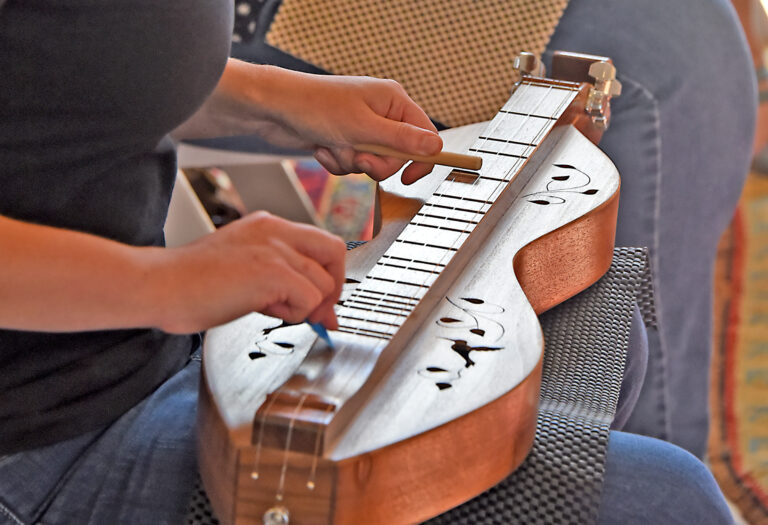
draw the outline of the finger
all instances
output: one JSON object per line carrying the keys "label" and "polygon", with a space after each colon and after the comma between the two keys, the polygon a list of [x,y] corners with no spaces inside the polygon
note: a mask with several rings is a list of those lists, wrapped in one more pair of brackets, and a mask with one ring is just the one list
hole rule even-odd
{"label": "finger", "polygon": [[375,134],[369,142],[390,147],[405,153],[428,156],[435,155],[442,150],[442,138],[432,129],[427,129],[405,122],[401,122],[382,117],[371,131]]}
{"label": "finger", "polygon": [[349,171],[345,171],[337,160],[334,155],[329,149],[322,147],[315,149],[314,157],[327,171],[335,175],[343,175],[349,173]]}
{"label": "finger", "polygon": [[437,132],[437,129],[432,121],[419,105],[418,106],[409,96],[409,101],[405,104],[401,120],[408,122],[422,128],[436,132]]}
{"label": "finger", "polygon": [[297,251],[288,245],[283,243],[275,244],[275,246],[280,246],[284,258],[288,265],[311,282],[320,292],[323,298],[331,294],[335,289],[335,280],[321,264]]}
{"label": "finger", "polygon": [[[332,278],[333,284],[331,292],[325,297],[321,309],[328,312],[339,299],[345,278],[345,268],[346,246],[342,240],[336,236],[312,226],[287,222],[287,233],[282,237],[282,241],[286,243],[299,253],[317,262],[327,273]],[[336,319],[329,312],[325,315]]]}
{"label": "finger", "polygon": [[345,175],[351,173],[360,173],[366,170],[355,161],[356,151],[352,148],[348,146],[341,147],[327,148],[320,148],[316,151],[315,158],[319,160],[328,171],[336,175]]}
{"label": "finger", "polygon": [[398,172],[406,162],[404,160],[391,157],[378,156],[370,153],[357,153],[354,158],[354,163],[361,172],[365,173],[374,180],[381,181]]}
{"label": "finger", "polygon": [[[300,253],[285,243],[275,244],[276,249],[280,250],[282,257],[294,270],[308,279],[322,295],[322,302],[306,316],[312,322],[322,322],[326,319],[332,319],[333,329],[336,324],[333,308],[338,300],[336,281],[327,269],[314,260]],[[327,328],[332,327],[323,323]]]}
{"label": "finger", "polygon": [[408,185],[412,184],[429,173],[431,173],[434,168],[434,164],[418,162],[413,162],[408,165],[401,175],[401,179],[404,184]]}
{"label": "finger", "polygon": [[312,282],[289,266],[281,267],[280,273],[274,273],[271,284],[276,290],[273,294],[274,299],[264,307],[262,313],[285,320],[290,323],[300,323],[321,304],[323,298],[320,291],[316,288]]}

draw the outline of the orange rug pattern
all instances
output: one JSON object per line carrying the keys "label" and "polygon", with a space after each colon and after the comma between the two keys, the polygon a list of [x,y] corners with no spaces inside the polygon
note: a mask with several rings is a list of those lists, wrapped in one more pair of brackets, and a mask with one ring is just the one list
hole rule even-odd
{"label": "orange rug pattern", "polygon": [[715,324],[711,393],[711,423],[709,448],[710,466],[720,486],[750,524],[768,524],[768,175],[750,174],[735,216],[719,247],[715,278]]}

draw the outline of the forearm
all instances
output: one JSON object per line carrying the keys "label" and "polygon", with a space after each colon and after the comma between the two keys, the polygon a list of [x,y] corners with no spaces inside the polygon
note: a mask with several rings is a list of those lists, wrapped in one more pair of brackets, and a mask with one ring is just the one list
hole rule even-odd
{"label": "forearm", "polygon": [[[364,172],[376,180],[381,180],[399,171],[404,163],[399,158],[382,156],[357,151],[354,146],[358,144],[378,144],[409,154],[427,156],[439,153],[442,142],[429,118],[395,81],[366,77],[353,77],[308,74],[269,66],[248,64],[231,58],[214,92],[195,115],[175,130],[173,135],[176,139],[199,138],[232,135],[257,135],[279,146],[313,151],[316,159],[329,171],[336,174]],[[430,171],[433,165],[415,162],[403,170],[401,179],[406,183],[413,182]]]}
{"label": "forearm", "polygon": [[289,78],[302,74],[272,66],[250,64],[234,59],[230,59],[215,90],[199,110],[171,133],[176,140],[207,138],[223,136],[256,134],[267,138],[275,118],[275,108],[287,97],[285,92],[296,88]]}
{"label": "forearm", "polygon": [[56,332],[155,326],[160,326],[162,322],[150,282],[151,262],[163,249],[157,248],[137,248],[83,233],[31,224],[0,217],[0,328]]}

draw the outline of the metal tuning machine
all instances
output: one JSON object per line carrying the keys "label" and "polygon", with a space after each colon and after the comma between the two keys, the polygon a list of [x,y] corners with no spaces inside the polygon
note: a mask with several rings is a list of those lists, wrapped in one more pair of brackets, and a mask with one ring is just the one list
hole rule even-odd
{"label": "metal tuning machine", "polygon": [[522,76],[545,77],[546,73],[545,67],[539,58],[532,53],[528,52],[522,52],[516,56],[513,62],[513,69],[518,76],[518,78],[522,78]]}
{"label": "metal tuning machine", "polygon": [[552,78],[562,80],[577,82],[594,82],[585,105],[585,109],[596,126],[602,130],[607,129],[610,119],[610,98],[621,95],[621,83],[616,78],[616,69],[609,57],[559,51],[554,51],[552,61]]}

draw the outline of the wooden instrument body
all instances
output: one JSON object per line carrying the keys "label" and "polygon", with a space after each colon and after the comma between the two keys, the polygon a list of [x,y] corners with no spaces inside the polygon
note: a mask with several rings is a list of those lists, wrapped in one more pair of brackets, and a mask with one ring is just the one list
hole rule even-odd
{"label": "wooden instrument body", "polygon": [[[355,411],[333,435],[320,442],[308,441],[304,447],[287,447],[255,432],[254,417],[269,393],[277,390],[301,365],[316,337],[306,325],[280,327],[281,322],[255,313],[207,333],[199,413],[201,474],[214,509],[222,523],[261,523],[264,512],[276,504],[276,487],[283,485],[278,503],[290,509],[292,524],[412,523],[429,518],[479,494],[508,475],[522,462],[534,441],[543,341],[536,315],[584,289],[598,279],[610,265],[620,180],[612,163],[578,130],[584,119],[562,117],[527,166],[509,184],[517,198],[503,211],[488,237],[467,256],[466,265],[432,307],[419,311],[419,329],[394,356],[380,355],[366,372],[373,379],[362,394],[348,403]],[[374,240],[348,253],[347,268],[348,282],[341,300],[346,301],[452,170],[437,168],[434,174],[407,188],[395,176],[381,184],[382,227]],[[356,355],[377,354],[387,344],[339,332],[330,334],[335,342],[350,340]],[[446,149],[462,151],[482,130],[481,125],[445,132]],[[360,365],[352,364],[338,376],[354,377]],[[492,163],[518,161],[493,156]],[[323,419],[323,405],[318,405],[318,419]],[[302,429],[297,424],[295,436],[300,439]]]}

